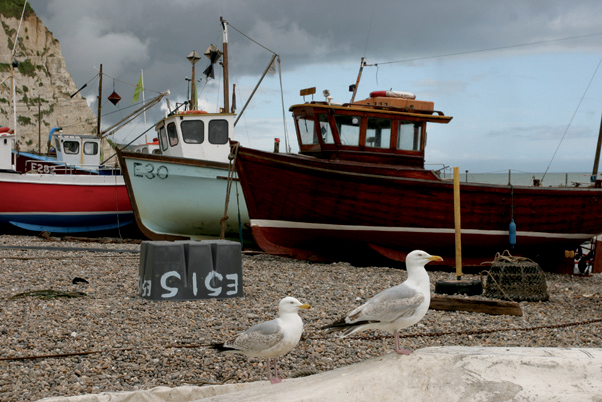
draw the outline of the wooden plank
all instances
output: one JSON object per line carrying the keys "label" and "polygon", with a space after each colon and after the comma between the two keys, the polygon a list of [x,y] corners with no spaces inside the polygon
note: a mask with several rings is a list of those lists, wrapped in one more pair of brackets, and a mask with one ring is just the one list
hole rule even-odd
{"label": "wooden plank", "polygon": [[507,315],[522,316],[522,312],[519,303],[510,301],[483,300],[458,297],[436,295],[432,295],[431,298],[430,308],[435,310],[456,311],[464,311],[497,315]]}
{"label": "wooden plank", "polygon": [[315,94],[316,90],[316,88],[314,87],[310,88],[308,88],[300,90],[300,95],[303,96]]}

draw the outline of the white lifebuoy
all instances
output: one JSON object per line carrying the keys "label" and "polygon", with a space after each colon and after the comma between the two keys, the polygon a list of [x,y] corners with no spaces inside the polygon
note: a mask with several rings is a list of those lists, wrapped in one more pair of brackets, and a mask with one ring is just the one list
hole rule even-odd
{"label": "white lifebuoy", "polygon": [[377,97],[391,97],[395,98],[412,99],[416,99],[416,95],[412,93],[399,91],[385,90],[387,91],[374,91],[370,93],[370,97],[372,98]]}

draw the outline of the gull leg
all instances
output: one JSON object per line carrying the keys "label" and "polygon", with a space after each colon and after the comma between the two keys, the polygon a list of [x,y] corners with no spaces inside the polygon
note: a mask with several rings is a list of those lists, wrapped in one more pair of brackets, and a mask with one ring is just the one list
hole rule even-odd
{"label": "gull leg", "polygon": [[[277,359],[275,356],[273,359],[274,376],[270,378],[270,382],[273,384],[280,383],[282,380],[278,377],[277,368]],[[268,363],[268,370],[270,370],[269,365],[269,360]]]}
{"label": "gull leg", "polygon": [[396,353],[401,354],[408,355],[412,353],[412,350],[406,349],[401,348],[400,343],[399,335],[399,331],[396,331],[394,337],[395,341],[394,342],[394,349]]}

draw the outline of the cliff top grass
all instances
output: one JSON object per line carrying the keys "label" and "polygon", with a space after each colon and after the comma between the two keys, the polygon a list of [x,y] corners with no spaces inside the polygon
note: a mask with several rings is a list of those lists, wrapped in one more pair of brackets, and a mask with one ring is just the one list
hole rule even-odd
{"label": "cliff top grass", "polygon": [[[23,12],[23,6],[26,0],[2,0],[0,3],[0,14],[6,17],[20,19]],[[28,2],[25,12],[25,19],[31,15],[35,15],[33,8],[32,9]]]}

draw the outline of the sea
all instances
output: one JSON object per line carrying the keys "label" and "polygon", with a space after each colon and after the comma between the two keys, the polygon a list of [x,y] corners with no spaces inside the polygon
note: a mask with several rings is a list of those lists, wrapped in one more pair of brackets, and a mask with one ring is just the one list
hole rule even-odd
{"label": "sea", "polygon": [[[518,171],[495,172],[489,173],[481,173],[466,171],[460,171],[460,182],[470,182],[509,185],[532,186],[535,180],[539,180],[539,185],[544,186],[566,186],[570,187],[579,186],[586,186],[592,184],[591,173],[581,172],[566,172],[568,173],[556,172],[537,173]],[[453,172],[449,169],[439,170],[442,178],[449,179],[453,179]],[[602,179],[602,174],[597,174],[596,179]]]}

